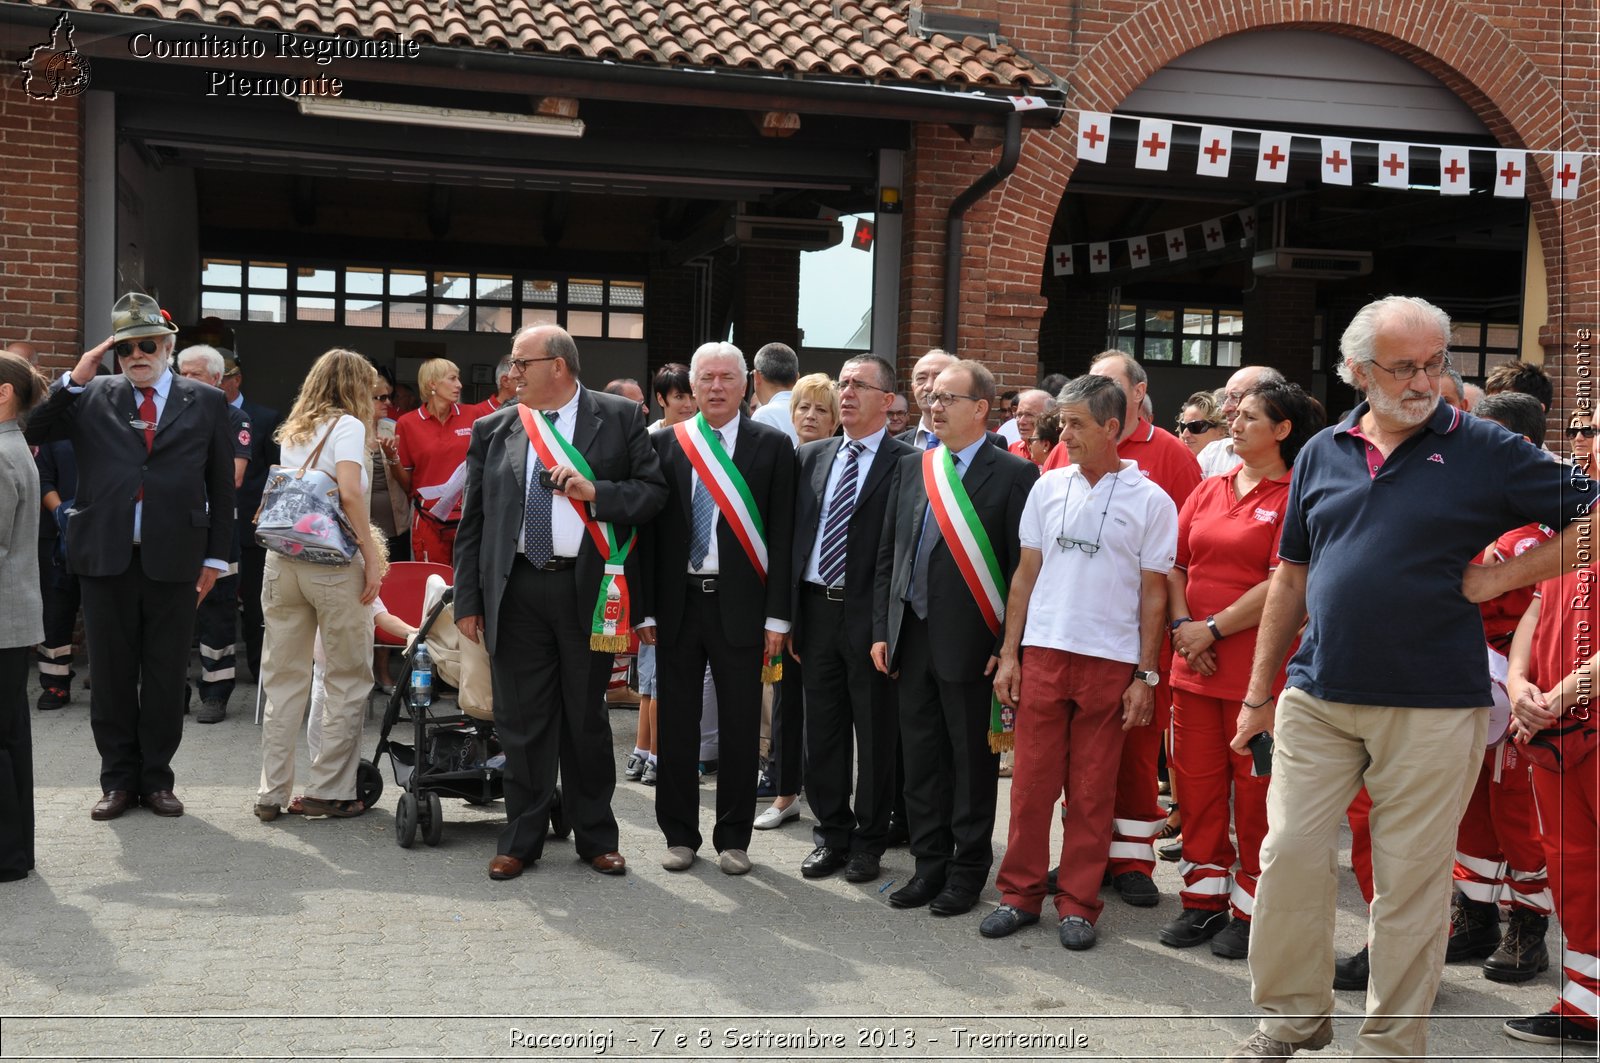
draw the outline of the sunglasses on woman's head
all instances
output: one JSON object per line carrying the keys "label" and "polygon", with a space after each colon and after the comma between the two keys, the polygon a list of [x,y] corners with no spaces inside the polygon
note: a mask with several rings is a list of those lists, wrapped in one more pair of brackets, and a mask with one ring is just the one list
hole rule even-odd
{"label": "sunglasses on woman's head", "polygon": [[[157,339],[140,339],[137,343],[138,350],[145,354],[155,354],[159,346]],[[115,344],[115,353],[120,358],[128,357],[133,351],[135,344],[131,341],[123,341]]]}
{"label": "sunglasses on woman's head", "polygon": [[1592,438],[1596,436],[1598,430],[1591,424],[1586,425],[1569,425],[1566,430],[1567,434],[1569,438],[1575,438],[1581,436],[1588,438]]}

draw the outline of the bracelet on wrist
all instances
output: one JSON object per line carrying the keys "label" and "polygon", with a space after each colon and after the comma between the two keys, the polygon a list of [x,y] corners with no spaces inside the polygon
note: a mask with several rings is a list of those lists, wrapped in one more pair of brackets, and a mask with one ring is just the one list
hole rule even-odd
{"label": "bracelet on wrist", "polygon": [[1218,641],[1222,640],[1223,636],[1213,616],[1207,616],[1204,621],[1211,633],[1214,639]]}
{"label": "bracelet on wrist", "polygon": [[1243,706],[1248,709],[1258,709],[1265,706],[1275,700],[1276,695],[1269,694],[1268,696],[1259,702],[1253,703],[1247,700],[1242,701]]}
{"label": "bracelet on wrist", "polygon": [[1192,621],[1191,617],[1186,615],[1172,620],[1169,624],[1169,632],[1174,632],[1182,625]]}

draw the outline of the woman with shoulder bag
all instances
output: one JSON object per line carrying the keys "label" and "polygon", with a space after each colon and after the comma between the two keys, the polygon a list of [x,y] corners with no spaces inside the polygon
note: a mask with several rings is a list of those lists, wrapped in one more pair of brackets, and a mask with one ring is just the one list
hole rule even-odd
{"label": "woman with shoulder bag", "polygon": [[0,619],[0,882],[24,878],[34,867],[34,821],[31,734],[27,689],[33,646],[44,638],[41,600],[37,569],[37,541],[40,504],[38,472],[21,430],[24,416],[46,392],[46,382],[26,359],[8,352],[0,353],[0,581],[10,589]]}
{"label": "woman with shoulder bag", "polygon": [[[307,816],[351,817],[366,810],[355,797],[365,703],[371,688],[372,620],[367,606],[378,596],[382,566],[367,517],[367,473],[377,374],[361,354],[336,347],[322,355],[310,370],[292,409],[277,431],[283,469],[320,472],[335,482],[345,535],[355,543],[355,555],[345,564],[315,563],[268,549],[261,600],[265,622],[262,677],[266,700],[262,731],[262,767],[255,813],[264,823],[278,817],[294,790],[295,751],[312,689],[314,645],[320,629],[326,658],[326,703],[321,746],[313,757],[303,804]],[[270,477],[263,505],[263,527],[272,504],[276,477]]]}

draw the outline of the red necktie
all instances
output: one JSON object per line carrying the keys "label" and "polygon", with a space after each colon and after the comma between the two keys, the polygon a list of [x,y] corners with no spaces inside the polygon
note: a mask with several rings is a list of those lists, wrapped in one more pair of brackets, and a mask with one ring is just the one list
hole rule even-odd
{"label": "red necktie", "polygon": [[[153,442],[156,430],[157,412],[154,400],[155,389],[151,387],[138,388],[142,395],[142,399],[138,411],[139,417],[143,424],[143,433],[148,455],[153,449]],[[136,501],[142,500],[142,485],[136,497]]]}

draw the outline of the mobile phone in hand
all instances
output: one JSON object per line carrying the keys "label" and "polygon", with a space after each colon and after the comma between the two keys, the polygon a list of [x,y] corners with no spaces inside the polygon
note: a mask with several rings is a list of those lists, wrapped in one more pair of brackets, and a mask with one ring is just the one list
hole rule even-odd
{"label": "mobile phone in hand", "polygon": [[1273,738],[1270,732],[1264,731],[1255,735],[1247,744],[1253,758],[1252,773],[1253,777],[1263,777],[1270,776],[1272,772],[1272,762],[1274,745]]}
{"label": "mobile phone in hand", "polygon": [[560,493],[561,489],[555,482],[551,476],[549,471],[541,468],[538,472],[538,481],[540,486],[550,491]]}

